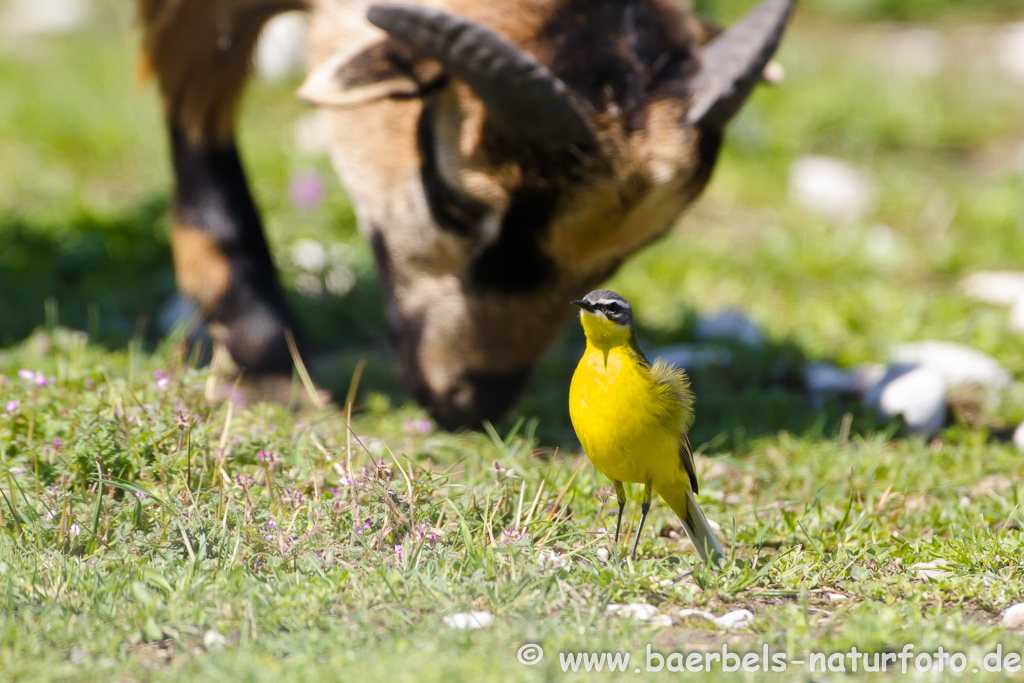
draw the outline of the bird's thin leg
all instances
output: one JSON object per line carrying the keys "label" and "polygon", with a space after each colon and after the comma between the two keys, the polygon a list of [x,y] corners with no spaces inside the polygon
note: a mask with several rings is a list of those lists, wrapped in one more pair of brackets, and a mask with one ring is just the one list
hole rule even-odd
{"label": "bird's thin leg", "polygon": [[650,483],[646,483],[644,489],[644,495],[641,507],[641,518],[632,550],[631,557],[635,562],[636,559],[636,552],[646,518],[650,509],[651,504],[652,490]]}
{"label": "bird's thin leg", "polygon": [[617,481],[614,481],[614,485],[618,503],[618,513],[615,540],[615,545],[617,546],[619,538],[623,513],[626,502],[626,493],[623,484]]}

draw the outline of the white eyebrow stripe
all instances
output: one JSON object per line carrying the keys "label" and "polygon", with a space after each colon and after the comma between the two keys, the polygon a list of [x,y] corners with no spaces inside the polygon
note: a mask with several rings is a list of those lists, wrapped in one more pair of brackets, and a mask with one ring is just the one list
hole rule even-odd
{"label": "white eyebrow stripe", "polygon": [[[597,301],[596,300],[595,305],[608,305],[612,303],[623,305],[623,302],[616,299],[601,299]],[[629,305],[624,305],[627,307]]]}

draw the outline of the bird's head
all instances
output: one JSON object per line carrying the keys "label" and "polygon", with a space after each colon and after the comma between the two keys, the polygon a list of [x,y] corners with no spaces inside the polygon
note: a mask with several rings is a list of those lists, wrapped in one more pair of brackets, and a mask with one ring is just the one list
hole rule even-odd
{"label": "bird's head", "polygon": [[571,303],[581,309],[581,322],[588,340],[591,344],[605,348],[630,343],[635,339],[635,329],[632,310],[628,302],[618,293],[608,290],[597,290],[589,293],[581,300],[575,300]]}

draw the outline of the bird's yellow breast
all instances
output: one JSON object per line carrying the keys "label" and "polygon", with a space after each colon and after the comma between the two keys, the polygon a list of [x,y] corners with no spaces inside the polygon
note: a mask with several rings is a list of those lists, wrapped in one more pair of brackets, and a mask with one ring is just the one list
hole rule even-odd
{"label": "bird's yellow breast", "polygon": [[681,434],[679,430],[678,405],[671,388],[659,385],[648,368],[627,344],[604,349],[588,343],[587,349],[574,374],[570,389],[570,414],[573,425],[585,451],[596,468],[611,479],[622,482],[645,483],[669,483],[679,479],[682,470],[679,452]]}

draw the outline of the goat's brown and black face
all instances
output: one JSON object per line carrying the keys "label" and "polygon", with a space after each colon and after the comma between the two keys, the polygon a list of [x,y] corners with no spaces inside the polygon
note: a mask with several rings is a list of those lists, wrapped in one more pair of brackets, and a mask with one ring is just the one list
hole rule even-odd
{"label": "goat's brown and black face", "polygon": [[572,311],[567,302],[598,286],[629,254],[662,235],[708,182],[726,123],[750,92],[777,43],[793,0],[768,0],[736,27],[707,43],[708,30],[673,0],[450,0],[421,5],[375,5],[322,1],[312,16],[313,71],[299,95],[330,108],[337,168],[354,201],[360,225],[372,243],[386,295],[391,330],[401,372],[413,394],[444,426],[472,425],[504,414]]}

